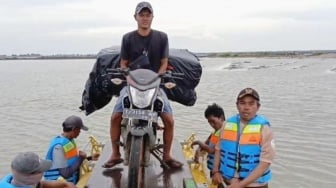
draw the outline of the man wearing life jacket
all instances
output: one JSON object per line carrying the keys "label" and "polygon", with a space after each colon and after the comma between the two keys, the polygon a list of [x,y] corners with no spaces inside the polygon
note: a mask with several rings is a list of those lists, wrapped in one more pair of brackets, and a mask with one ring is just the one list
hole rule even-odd
{"label": "man wearing life jacket", "polygon": [[264,117],[256,113],[260,107],[260,100],[258,92],[251,88],[244,88],[238,95],[236,104],[239,114],[233,116],[227,119],[227,121],[221,133],[219,142],[216,146],[214,167],[212,172],[214,174],[212,178],[214,182],[220,184],[224,182],[229,185],[228,188],[244,188],[248,187],[259,188],[267,188],[271,177],[271,171],[270,166],[275,155],[275,151],[273,141],[273,133],[270,127],[269,121]]}
{"label": "man wearing life jacket", "polygon": [[44,178],[47,180],[55,180],[61,177],[65,179],[69,182],[76,184],[79,178],[79,170],[80,166],[83,161],[87,156],[85,152],[78,150],[74,139],[78,137],[81,130],[87,131],[88,129],[83,123],[80,117],[75,116],[71,116],[66,118],[62,125],[63,129],[63,133],[59,136],[57,136],[51,140],[50,146],[46,155],[46,159],[50,160],[52,161],[52,165],[50,169],[44,173]]}
{"label": "man wearing life jacket", "polygon": [[51,166],[51,161],[41,159],[38,155],[32,152],[24,152],[17,154],[11,163],[11,169],[12,173],[5,176],[0,182],[0,187],[3,188],[75,188],[76,186],[70,182],[54,181],[47,181],[41,180],[43,176],[43,172],[47,171]]}
{"label": "man wearing life jacket", "polygon": [[192,147],[195,145],[199,145],[199,148],[198,148],[195,153],[194,160],[197,164],[199,162],[199,158],[201,151],[203,151],[207,152],[207,166],[210,171],[210,176],[212,176],[212,172],[214,159],[215,147],[219,140],[220,132],[224,124],[225,120],[225,116],[223,108],[218,105],[218,104],[214,103],[213,104],[208,106],[205,111],[204,115],[208,122],[210,126],[214,129],[213,133],[210,134],[206,141],[203,142],[198,140],[193,142],[191,145]]}

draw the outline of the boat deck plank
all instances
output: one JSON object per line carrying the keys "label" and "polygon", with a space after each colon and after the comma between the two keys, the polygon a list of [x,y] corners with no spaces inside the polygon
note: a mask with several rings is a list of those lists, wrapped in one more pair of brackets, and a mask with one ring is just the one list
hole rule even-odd
{"label": "boat deck plank", "polygon": [[[183,188],[183,179],[192,179],[192,175],[189,168],[188,164],[184,156],[180,143],[174,139],[171,154],[172,152],[172,156],[184,164],[182,168],[177,170],[162,170],[160,163],[154,156],[151,156],[150,164],[145,170],[145,187],[152,188]],[[119,164],[112,168],[108,169],[101,167],[109,158],[111,154],[111,143],[107,142],[104,147],[101,155],[95,166],[86,188],[126,188],[127,186],[128,166],[125,166],[123,163]],[[121,152],[123,155],[122,146],[121,148]]]}

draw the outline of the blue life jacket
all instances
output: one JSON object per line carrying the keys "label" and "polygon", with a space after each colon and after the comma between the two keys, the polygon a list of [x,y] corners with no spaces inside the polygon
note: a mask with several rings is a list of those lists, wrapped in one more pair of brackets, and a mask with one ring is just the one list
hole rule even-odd
{"label": "blue life jacket", "polygon": [[[22,186],[18,187],[11,184],[11,182],[13,178],[12,174],[10,174],[6,175],[1,181],[0,179],[0,188],[25,188],[25,187]],[[26,188],[29,188],[31,187],[26,186]]]}
{"label": "blue life jacket", "polygon": [[[74,165],[79,159],[78,154],[78,150],[76,145],[74,141],[62,136],[57,136],[51,141],[48,152],[47,151],[46,159],[51,160],[53,160],[53,151],[55,146],[58,145],[62,145],[65,156],[67,160],[67,167]],[[57,180],[61,175],[59,169],[50,169],[44,173],[44,178],[47,180]],[[79,178],[79,171],[76,171],[72,176],[66,179],[69,182],[76,184]]]}
{"label": "blue life jacket", "polygon": [[[220,170],[224,177],[228,179],[233,178],[236,171],[238,172],[240,178],[244,179],[256,168],[259,163],[259,160],[261,152],[261,137],[262,139],[261,131],[263,126],[268,126],[270,125],[267,119],[257,114],[252,120],[250,120],[240,134],[240,115],[235,115],[227,120],[227,122],[220,136],[220,147],[221,153]],[[258,178],[255,182],[258,183],[264,183],[268,182],[271,178],[271,170],[267,169],[262,176]]]}

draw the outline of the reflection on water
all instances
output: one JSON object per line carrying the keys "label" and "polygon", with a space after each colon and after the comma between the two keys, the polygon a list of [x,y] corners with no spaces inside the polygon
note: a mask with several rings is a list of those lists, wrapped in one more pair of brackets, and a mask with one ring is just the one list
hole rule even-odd
{"label": "reflection on water", "polygon": [[[198,99],[194,107],[188,107],[172,102],[176,121],[175,136],[181,141],[186,138],[192,133],[196,133],[200,139],[205,139],[211,130],[203,115],[204,110],[209,103],[216,102],[223,106],[227,117],[236,113],[235,104],[236,95],[243,87],[255,87],[261,95],[261,105],[260,113],[269,118],[275,132],[277,156],[272,167],[274,174],[271,186],[275,188],[290,187],[318,187],[329,188],[336,187],[336,181],[334,173],[336,169],[336,163],[332,161],[336,153],[336,131],[334,127],[336,123],[335,112],[336,91],[335,87],[336,83],[335,59],[291,59],[235,58],[231,59],[213,58],[202,58],[203,73],[201,81],[197,88]],[[0,84],[1,88],[0,109],[0,124],[2,128],[0,134],[0,177],[10,171],[10,162],[12,157],[20,151],[34,151],[43,156],[48,146],[51,137],[61,132],[61,123],[67,116],[72,114],[81,116],[90,130],[82,133],[78,140],[80,146],[84,149],[88,135],[95,135],[101,142],[109,141],[109,118],[115,98],[106,107],[86,117],[78,108],[81,104],[81,96],[85,82],[95,60],[27,60],[25,61],[0,61]]]}

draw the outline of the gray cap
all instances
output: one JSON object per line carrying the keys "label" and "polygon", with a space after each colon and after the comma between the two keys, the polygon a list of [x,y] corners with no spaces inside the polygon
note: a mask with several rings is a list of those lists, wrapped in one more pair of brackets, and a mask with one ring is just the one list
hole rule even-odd
{"label": "gray cap", "polygon": [[241,99],[246,96],[248,95],[253,97],[254,98],[258,101],[260,100],[259,94],[258,93],[255,89],[251,88],[246,88],[241,91],[240,92],[237,97],[237,100]]}
{"label": "gray cap", "polygon": [[14,170],[23,174],[31,174],[37,172],[44,172],[50,169],[52,163],[50,160],[46,160],[39,158],[40,157],[36,154],[32,152],[26,152],[22,153],[19,153],[13,160],[11,164],[11,168]]}
{"label": "gray cap", "polygon": [[153,14],[153,10],[151,4],[148,2],[145,1],[138,3],[136,7],[135,14],[135,15],[139,14],[142,10],[146,8]]}
{"label": "gray cap", "polygon": [[64,128],[80,128],[85,131],[89,130],[88,129],[88,127],[84,126],[82,119],[80,117],[72,115],[65,119],[65,120],[62,125],[63,125]]}

